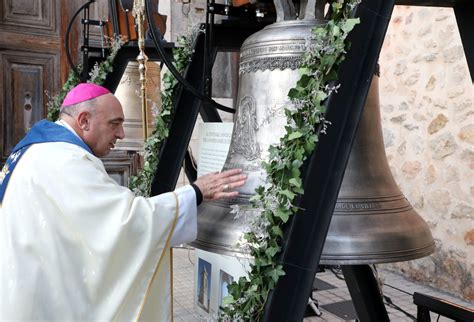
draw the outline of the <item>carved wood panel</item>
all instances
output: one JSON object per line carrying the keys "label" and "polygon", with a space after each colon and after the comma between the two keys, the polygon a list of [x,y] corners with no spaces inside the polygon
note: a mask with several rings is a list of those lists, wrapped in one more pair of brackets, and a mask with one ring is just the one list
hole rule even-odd
{"label": "carved wood panel", "polygon": [[119,184],[123,186],[128,186],[129,180],[130,177],[137,174],[141,166],[142,159],[138,153],[133,151],[114,150],[105,157],[101,158],[104,164],[106,170],[110,177],[116,181]]}
{"label": "carved wood panel", "polygon": [[55,18],[58,17],[58,0],[1,0],[1,8],[0,27],[3,29],[9,29],[18,32],[38,33],[43,34],[45,33],[58,34],[58,20]]}
{"label": "carved wood panel", "polygon": [[[52,94],[58,93],[62,85],[66,80],[70,69],[65,52],[65,40],[66,30],[73,15],[87,0],[0,0],[0,168],[4,162],[10,150],[24,134],[25,130],[35,122],[46,116],[47,91]],[[82,26],[80,22],[83,14],[79,14],[74,21],[69,38],[70,53],[74,64],[79,63],[81,55],[80,48],[82,44]],[[101,0],[91,4],[91,18],[106,17],[106,11],[109,0]]]}
{"label": "carved wood panel", "polygon": [[[4,162],[10,150],[24,134],[27,128],[46,116],[46,104],[48,99],[45,90],[52,94],[56,94],[66,79],[69,71],[65,50],[65,38],[66,30],[72,16],[85,1],[81,0],[0,0],[0,168]],[[77,64],[80,45],[81,30],[80,21],[81,15],[78,16],[72,27],[70,37],[70,47],[73,60]]]}
{"label": "carved wood panel", "polygon": [[56,67],[60,59],[54,54],[43,54],[18,51],[0,50],[0,68],[2,77],[0,81],[0,86],[3,90],[0,93],[0,131],[1,135],[0,150],[1,163],[3,163],[16,143],[23,137],[28,129],[35,123],[46,116],[46,108],[47,98],[45,90],[52,91],[58,84]]}

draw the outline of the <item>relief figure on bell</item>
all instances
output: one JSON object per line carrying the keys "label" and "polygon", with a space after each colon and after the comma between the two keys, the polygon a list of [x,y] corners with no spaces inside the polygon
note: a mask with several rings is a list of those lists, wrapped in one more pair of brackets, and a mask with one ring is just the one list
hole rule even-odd
{"label": "relief figure on bell", "polygon": [[240,100],[238,115],[234,128],[234,130],[230,154],[238,153],[245,157],[246,160],[254,160],[260,157],[260,148],[257,139],[256,134],[259,128],[257,122],[256,105],[253,99],[249,96],[245,96]]}

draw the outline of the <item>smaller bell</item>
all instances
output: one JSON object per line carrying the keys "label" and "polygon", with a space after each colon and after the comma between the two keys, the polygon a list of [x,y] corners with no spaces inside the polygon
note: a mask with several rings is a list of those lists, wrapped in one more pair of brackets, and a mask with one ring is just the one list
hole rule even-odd
{"label": "smaller bell", "polygon": [[[117,141],[116,149],[121,150],[142,151],[144,142],[142,123],[142,109],[140,96],[141,94],[140,87],[141,87],[138,62],[134,61],[130,61],[127,66],[119,84],[115,92],[115,95],[122,105],[124,112],[125,120],[123,124],[125,134],[125,138]],[[150,61],[147,64],[147,105],[148,133],[152,133],[154,125],[153,120],[154,110],[158,111],[161,106],[160,87],[160,69],[157,63]]]}

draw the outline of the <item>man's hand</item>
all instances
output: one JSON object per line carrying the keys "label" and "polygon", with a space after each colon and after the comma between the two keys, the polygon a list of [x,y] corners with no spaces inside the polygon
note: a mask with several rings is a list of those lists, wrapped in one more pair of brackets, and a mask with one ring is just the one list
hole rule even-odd
{"label": "man's hand", "polygon": [[200,190],[203,196],[203,200],[206,201],[229,197],[234,197],[238,195],[238,191],[233,191],[233,189],[237,188],[245,184],[246,175],[242,174],[242,169],[233,169],[218,173],[219,172],[207,174],[198,178],[194,183]]}

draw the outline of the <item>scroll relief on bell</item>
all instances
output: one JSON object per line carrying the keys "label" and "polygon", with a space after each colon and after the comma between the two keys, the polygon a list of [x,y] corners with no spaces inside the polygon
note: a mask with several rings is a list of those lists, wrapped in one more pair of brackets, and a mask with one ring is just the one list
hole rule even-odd
{"label": "scroll relief on bell", "polygon": [[259,129],[257,122],[257,114],[256,105],[253,99],[249,96],[246,96],[241,99],[239,106],[240,112],[235,123],[232,139],[233,144],[230,148],[229,154],[240,153],[246,160],[251,161],[260,157],[260,147],[257,138],[257,133]]}

